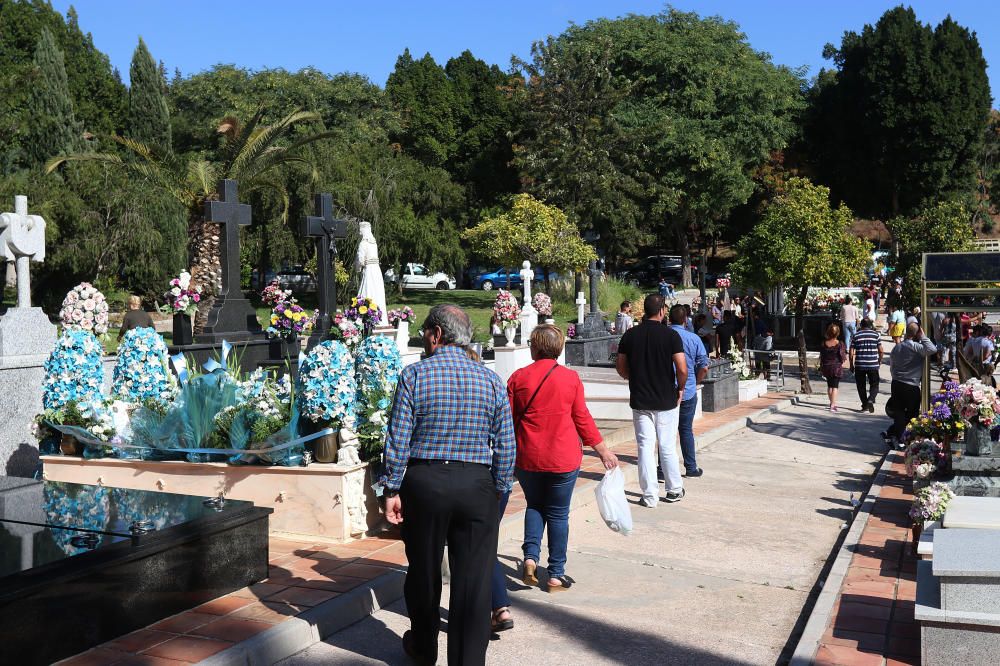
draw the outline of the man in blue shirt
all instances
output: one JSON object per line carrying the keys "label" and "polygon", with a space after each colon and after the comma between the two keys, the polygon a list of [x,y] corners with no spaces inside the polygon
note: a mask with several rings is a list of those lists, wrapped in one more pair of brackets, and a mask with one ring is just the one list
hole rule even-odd
{"label": "man in blue shirt", "polygon": [[697,406],[697,384],[702,382],[708,373],[708,360],[704,345],[699,337],[685,328],[688,315],[685,306],[679,304],[672,307],[670,311],[671,327],[680,335],[688,368],[687,380],[685,384],[680,408],[678,430],[683,458],[687,477],[697,477],[703,475],[703,470],[699,468],[696,461],[695,440],[693,430],[693,421]]}
{"label": "man in blue shirt", "polygon": [[409,565],[403,590],[412,629],[403,635],[403,650],[419,663],[435,664],[440,624],[441,567],[446,540],[452,569],[448,635],[448,664],[483,665],[490,636],[491,574],[496,557],[499,496],[511,490],[516,445],[505,382],[466,353],[473,331],[469,318],[457,305],[443,304],[433,307],[422,326],[426,359],[403,369],[395,394],[385,448],[385,472],[382,479],[388,521],[400,526]]}

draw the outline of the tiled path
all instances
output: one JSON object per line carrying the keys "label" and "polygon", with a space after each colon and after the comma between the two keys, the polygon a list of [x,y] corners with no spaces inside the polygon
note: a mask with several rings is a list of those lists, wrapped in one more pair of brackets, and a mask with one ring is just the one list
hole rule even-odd
{"label": "tiled path", "polygon": [[876,666],[920,663],[919,625],[913,620],[916,585],[916,559],[911,553],[910,519],[907,514],[912,498],[901,452],[896,451],[889,454],[891,463],[884,484],[857,546],[830,620],[815,658],[815,663],[823,665],[864,665]]}
{"label": "tiled path", "polygon": [[[340,595],[366,585],[385,572],[405,567],[406,561],[402,543],[394,530],[382,535],[342,544],[319,543],[270,538],[270,577],[265,581],[240,590],[126,635],[62,662],[60,666],[101,666],[142,664],[167,666],[200,661]],[[724,411],[706,414],[695,423],[695,435],[701,436],[722,425],[738,421],[742,424],[748,417],[788,399],[786,394],[769,394]],[[600,422],[601,430],[610,438],[614,430],[622,430],[613,449],[626,463],[635,464],[636,446],[630,434],[631,425],[623,422]],[[581,479],[597,481],[604,472],[599,458],[588,449],[581,470]],[[515,485],[505,513],[505,519],[523,512],[526,506],[522,491]],[[589,492],[593,484],[580,482],[576,493]]]}

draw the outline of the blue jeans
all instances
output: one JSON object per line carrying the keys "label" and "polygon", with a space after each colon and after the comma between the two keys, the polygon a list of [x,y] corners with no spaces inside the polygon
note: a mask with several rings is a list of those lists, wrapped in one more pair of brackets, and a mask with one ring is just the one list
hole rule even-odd
{"label": "blue jeans", "polygon": [[681,449],[684,465],[687,472],[695,472],[698,468],[696,460],[695,441],[693,429],[693,423],[698,401],[698,396],[696,392],[693,397],[687,400],[683,400],[680,405],[678,428]]}
{"label": "blue jeans", "polygon": [[848,322],[844,321],[843,327],[845,340],[845,346],[848,351],[851,349],[851,342],[856,334],[856,323],[852,321]]}
{"label": "blue jeans", "polygon": [[[491,609],[494,610],[509,606],[510,604],[503,567],[500,562],[498,557],[494,565],[491,582],[492,594],[491,592],[492,600]],[[509,492],[504,494],[499,498],[498,509],[498,522],[502,522],[504,516],[504,512],[510,496]]]}
{"label": "blue jeans", "polygon": [[524,541],[522,547],[524,558],[539,562],[543,529],[547,528],[549,554],[547,567],[550,576],[561,576],[565,574],[565,566],[567,558],[568,528],[568,518],[573,490],[580,469],[565,473],[533,472],[517,469],[516,476],[525,495],[527,505],[524,524]]}

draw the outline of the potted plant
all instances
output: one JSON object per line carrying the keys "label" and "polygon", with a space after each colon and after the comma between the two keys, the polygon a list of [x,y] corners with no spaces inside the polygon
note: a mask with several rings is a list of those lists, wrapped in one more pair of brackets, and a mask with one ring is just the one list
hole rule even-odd
{"label": "potted plant", "polygon": [[912,527],[912,541],[911,545],[912,551],[915,555],[923,527],[925,522],[938,520],[942,519],[949,503],[955,497],[954,493],[945,483],[935,482],[930,485],[916,492],[910,509],[909,515],[913,522]]}
{"label": "potted plant", "polygon": [[551,298],[545,293],[540,292],[535,294],[532,300],[532,305],[535,309],[540,317],[544,317],[544,323],[549,324],[553,324],[552,313],[553,311]]}
{"label": "potted plant", "polygon": [[495,319],[503,330],[505,337],[507,341],[505,347],[512,348],[516,346],[514,342],[517,328],[519,321],[521,310],[517,300],[511,292],[501,289],[496,297],[493,309]]}
{"label": "potted plant", "polygon": [[173,345],[190,345],[193,341],[193,332],[191,319],[195,314],[201,299],[201,287],[191,285],[191,273],[184,271],[170,281],[170,288],[164,295],[169,308],[173,315]]}
{"label": "potted plant", "polygon": [[996,389],[984,383],[977,378],[972,378],[961,385],[958,406],[961,417],[968,423],[965,433],[964,449],[967,454],[977,456],[987,456],[992,455],[991,429],[1000,422],[1000,398]]}
{"label": "potted plant", "polygon": [[306,357],[300,366],[296,391],[299,412],[313,432],[319,432],[329,428],[335,431],[308,442],[316,462],[329,463],[336,462],[337,442],[337,431],[342,428],[353,429],[355,421],[354,409],[357,387],[355,377],[354,357],[342,342],[329,340],[320,343]]}

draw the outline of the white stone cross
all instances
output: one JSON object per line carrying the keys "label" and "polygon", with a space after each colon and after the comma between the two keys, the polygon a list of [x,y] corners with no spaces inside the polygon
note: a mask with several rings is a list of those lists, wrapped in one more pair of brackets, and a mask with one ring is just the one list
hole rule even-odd
{"label": "white stone cross", "polygon": [[585,314],[585,306],[587,302],[583,291],[580,291],[575,301],[578,309],[578,316],[577,320],[578,322],[577,326],[582,326],[584,320]]}
{"label": "white stone cross", "polygon": [[531,287],[531,282],[534,277],[530,262],[526,260],[522,263],[523,268],[519,273],[522,278],[524,297],[524,306],[522,309],[520,317],[521,323],[521,339],[523,344],[527,344],[531,334],[538,324],[538,314],[532,304]]}
{"label": "white stone cross", "polygon": [[531,303],[532,299],[531,292],[531,282],[534,277],[534,273],[531,269],[530,261],[525,260],[522,265],[522,269],[519,273],[522,278],[525,308],[532,307]]}
{"label": "white stone cross", "polygon": [[17,308],[30,308],[30,261],[43,262],[45,254],[45,220],[40,216],[28,214],[27,197],[18,194],[15,198],[15,212],[0,214],[0,247],[6,260],[15,262],[17,281]]}

